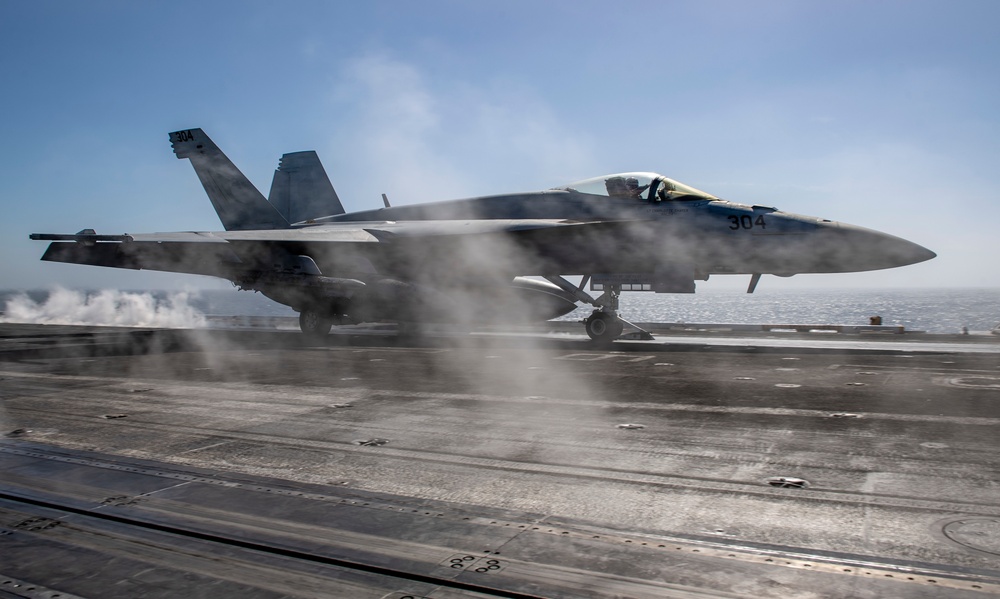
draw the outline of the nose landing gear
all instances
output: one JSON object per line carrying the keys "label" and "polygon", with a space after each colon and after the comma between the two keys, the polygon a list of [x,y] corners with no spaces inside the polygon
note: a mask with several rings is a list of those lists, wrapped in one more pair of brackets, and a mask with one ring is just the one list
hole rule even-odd
{"label": "nose landing gear", "polygon": [[561,276],[546,276],[545,278],[571,294],[579,301],[595,306],[594,312],[583,321],[588,335],[593,341],[600,343],[608,343],[622,336],[625,325],[635,328],[637,332],[629,335],[642,340],[653,340],[652,335],[640,327],[623,319],[618,314],[619,300],[621,285],[606,285],[604,291],[601,296],[595,299],[582,290],[589,280],[589,276],[584,277],[578,288]]}

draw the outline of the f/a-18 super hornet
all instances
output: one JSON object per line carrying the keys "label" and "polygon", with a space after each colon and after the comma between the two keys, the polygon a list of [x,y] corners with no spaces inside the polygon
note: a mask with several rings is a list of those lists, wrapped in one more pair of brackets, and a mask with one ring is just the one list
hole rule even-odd
{"label": "f/a-18 super hornet", "polygon": [[[608,175],[538,192],[505,194],[414,205],[391,206],[383,194],[384,208],[346,213],[315,152],[284,154],[276,171],[267,200],[200,128],[169,134],[176,157],[190,159],[226,231],[102,235],[89,228],[75,234],[32,234],[31,239],[52,241],[42,260],[111,267],[199,274],[226,278],[242,289],[256,291],[299,312],[302,332],[316,336],[326,335],[333,324],[384,321],[409,323],[542,321],[564,315],[583,303],[595,308],[584,321],[587,335],[602,342],[620,337],[626,324],[618,314],[620,292],[693,293],[696,282],[715,274],[751,274],[749,292],[753,292],[762,274],[837,273],[891,268],[928,260],[936,254],[907,240],[849,224],[785,212],[772,207],[733,203],[655,173],[639,172]],[[565,277],[582,277],[577,285]]]}

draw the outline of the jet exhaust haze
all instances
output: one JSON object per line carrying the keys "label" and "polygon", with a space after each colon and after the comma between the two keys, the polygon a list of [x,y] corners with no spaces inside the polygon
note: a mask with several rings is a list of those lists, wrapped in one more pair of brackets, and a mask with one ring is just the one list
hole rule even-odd
{"label": "jet exhaust haze", "polygon": [[[429,341],[427,361],[410,381],[462,378],[448,394],[410,392],[393,375],[393,353],[363,343],[347,347],[322,339],[310,339],[304,353],[324,358],[311,364],[325,370],[321,376],[295,368],[301,356],[269,364],[268,348],[234,348],[209,344],[189,360],[154,367],[155,355],[144,361],[145,370],[133,373],[142,388],[158,386],[154,379],[171,367],[179,379],[213,387],[211,425],[224,432],[205,449],[185,446],[164,459],[209,468],[231,469],[322,484],[334,483],[371,491],[560,515],[584,515],[597,522],[626,525],[635,524],[618,507],[625,497],[647,510],[644,527],[675,531],[690,516],[668,505],[673,492],[660,489],[630,494],[617,487],[570,480],[563,483],[514,469],[496,468],[484,476],[431,459],[414,468],[405,456],[422,450],[463,459],[559,466],[674,474],[694,460],[682,441],[664,440],[662,431],[619,428],[624,423],[649,423],[649,410],[691,405],[685,389],[661,382],[655,403],[644,406],[621,401],[636,382],[590,372],[591,359],[641,361],[668,380],[673,364],[645,355],[560,351],[544,339],[528,337],[490,347],[483,359],[468,359],[461,348],[478,341]],[[406,250],[395,253],[396,269],[417,272],[429,264],[433,275],[405,283],[374,279],[370,283],[387,287],[383,294],[370,298],[384,303],[379,313],[418,319],[424,308],[446,313],[450,321],[473,328],[484,320],[484,313],[531,314],[537,296],[480,292],[485,288],[501,289],[510,281],[496,274],[535,274],[520,270],[547,257],[534,246],[503,235],[456,235],[444,244],[427,246],[388,234],[375,243],[406,243]],[[584,257],[609,256],[630,245],[652,255],[665,247],[656,230],[636,228],[628,239],[591,237],[571,250]],[[282,425],[309,442],[274,445],[238,439],[240,433],[276,430]],[[311,265],[296,256],[286,259],[272,280],[276,284],[302,281],[298,277],[334,275],[323,268],[322,275],[310,275]],[[450,280],[451,255],[492,275],[460,284]],[[255,385],[260,378],[255,369],[278,368],[289,385]],[[722,374],[731,368],[729,356],[708,355],[698,366]],[[380,463],[372,457],[381,445],[354,452],[355,444],[377,436],[386,443]],[[205,405],[180,404],[177,412],[195,421],[205,418]],[[341,371],[329,367],[343,363],[332,358],[338,350],[365,355]],[[837,257],[844,239],[833,236],[826,243],[825,254]],[[747,465],[740,472],[719,474],[720,479],[740,481],[756,470]],[[240,257],[271,258],[264,249],[250,249],[243,243]],[[194,263],[208,260],[194,244],[183,251]],[[129,396],[135,404],[155,400],[155,394]],[[311,427],[321,421],[330,434],[320,438]],[[480,212],[462,214],[465,219],[489,218]],[[403,464],[396,469],[380,466],[392,459]],[[392,404],[397,411],[375,410],[379,404]],[[403,470],[420,470],[416,476],[397,476]],[[747,514],[743,524],[749,527],[756,516]],[[354,283],[343,283],[345,292],[354,292]],[[396,449],[402,457],[383,457]],[[712,526],[706,509],[704,528]],[[666,246],[679,255],[685,248]],[[742,505],[744,496],[727,500]]]}

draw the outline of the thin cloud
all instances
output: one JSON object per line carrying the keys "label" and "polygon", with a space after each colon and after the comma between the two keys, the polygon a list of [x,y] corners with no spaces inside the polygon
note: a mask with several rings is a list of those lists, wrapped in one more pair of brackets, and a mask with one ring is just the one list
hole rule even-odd
{"label": "thin cloud", "polygon": [[[345,70],[340,97],[350,93],[361,110],[352,130],[337,143],[348,146],[340,156],[351,164],[350,172],[366,173],[365,181],[349,180],[345,183],[359,189],[344,197],[369,196],[388,190],[401,203],[432,201],[472,195],[521,191],[525,181],[538,181],[540,187],[566,182],[557,173],[563,173],[568,180],[594,174],[593,143],[588,137],[556,118],[556,112],[528,92],[509,88],[499,82],[484,87],[438,82],[414,65],[383,55],[367,55],[354,60]],[[380,187],[361,189],[359,185],[376,185]]]}

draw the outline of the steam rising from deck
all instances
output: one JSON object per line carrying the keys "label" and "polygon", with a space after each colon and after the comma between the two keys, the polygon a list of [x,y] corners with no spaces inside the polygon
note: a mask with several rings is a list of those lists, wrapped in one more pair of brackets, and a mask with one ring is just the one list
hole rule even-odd
{"label": "steam rising from deck", "polygon": [[82,292],[55,287],[44,301],[36,302],[24,293],[8,300],[0,322],[44,324],[169,328],[198,328],[206,326],[206,319],[203,313],[189,304],[190,293],[184,292],[171,293],[160,299],[148,292],[141,293],[116,290],[103,290],[95,292]]}

